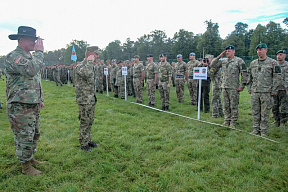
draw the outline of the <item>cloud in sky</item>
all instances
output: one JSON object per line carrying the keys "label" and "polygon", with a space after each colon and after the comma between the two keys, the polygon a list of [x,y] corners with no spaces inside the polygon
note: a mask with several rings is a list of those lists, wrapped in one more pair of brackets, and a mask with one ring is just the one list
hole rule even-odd
{"label": "cloud in sky", "polygon": [[234,25],[238,22],[248,23],[249,28],[255,28],[258,23],[266,25],[271,20],[280,24],[287,15],[288,2],[281,0],[231,1],[220,0],[216,1],[204,0],[195,2],[190,0],[167,1],[161,0],[124,0],[120,1],[114,0],[85,0],[81,1],[77,0],[46,0],[42,1],[30,0],[21,1],[17,0],[1,0],[0,25],[0,55],[5,55],[17,46],[17,42],[9,40],[7,36],[13,33],[17,33],[18,26],[23,25],[31,26],[37,29],[37,34],[44,38],[45,50],[54,50],[63,48],[74,39],[87,41],[88,44],[97,45],[101,48],[105,48],[109,42],[116,40],[120,40],[123,44],[128,37],[135,41],[144,34],[148,34],[154,30],[162,30],[166,32],[167,36],[172,38],[175,33],[182,29],[191,31],[195,34],[204,33],[206,29],[205,20],[211,20],[219,24],[219,31],[222,38],[225,38],[228,34],[234,30]]}

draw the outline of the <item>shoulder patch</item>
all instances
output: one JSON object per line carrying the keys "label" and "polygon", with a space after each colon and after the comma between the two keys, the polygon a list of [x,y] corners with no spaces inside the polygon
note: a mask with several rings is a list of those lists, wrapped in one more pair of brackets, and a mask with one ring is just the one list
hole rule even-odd
{"label": "shoulder patch", "polygon": [[20,56],[18,56],[14,61],[14,63],[18,64],[22,57]]}
{"label": "shoulder patch", "polygon": [[275,66],[275,73],[281,73],[281,67],[279,66]]}
{"label": "shoulder patch", "polygon": [[23,59],[20,60],[21,65],[22,64],[24,64],[28,61],[27,60],[23,58]]}

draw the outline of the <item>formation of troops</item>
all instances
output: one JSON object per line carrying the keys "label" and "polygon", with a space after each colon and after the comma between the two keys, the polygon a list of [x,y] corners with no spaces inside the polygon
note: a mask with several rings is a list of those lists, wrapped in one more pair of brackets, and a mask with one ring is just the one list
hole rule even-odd
{"label": "formation of troops", "polygon": [[[124,75],[122,75],[122,67],[127,67],[126,86],[128,96],[135,96],[137,103],[142,103],[144,84],[146,88],[149,102],[147,104],[152,107],[155,107],[155,94],[157,89],[159,90],[162,106],[161,110],[169,110],[170,102],[170,85],[174,86],[176,90],[177,99],[179,103],[184,103],[184,89],[186,82],[189,92],[191,105],[198,105],[198,80],[193,79],[193,73],[194,67],[208,67],[208,76],[207,80],[202,80],[201,88],[200,109],[206,113],[210,112],[210,86],[212,89],[212,94],[211,105],[213,118],[224,117],[223,125],[235,128],[237,122],[238,116],[239,92],[243,91],[246,85],[251,96],[251,102],[253,117],[253,130],[252,134],[267,136],[268,132],[269,112],[272,107],[274,123],[277,126],[285,127],[288,112],[287,105],[287,96],[286,91],[288,86],[288,82],[286,54],[286,50],[280,50],[276,53],[277,57],[277,62],[266,55],[268,48],[266,44],[262,43],[257,46],[256,50],[259,58],[253,61],[248,68],[243,59],[235,56],[236,51],[234,46],[228,46],[219,56],[215,57],[209,53],[202,59],[196,59],[196,54],[192,52],[189,56],[190,61],[186,63],[183,60],[181,54],[177,55],[177,62],[167,63],[167,53],[160,54],[156,63],[152,54],[148,54],[146,60],[145,65],[140,59],[139,55],[135,55],[133,59],[124,61],[118,61],[114,59],[110,61],[98,60],[94,62],[94,70],[96,92],[103,94],[106,90],[113,92],[115,98],[125,99],[125,84]],[[67,83],[67,79],[75,85],[75,71],[77,64],[68,66],[63,65],[47,66],[42,69],[42,77],[54,81],[57,86]],[[103,72],[105,68],[108,72],[107,79]]]}
{"label": "formation of troops", "polygon": [[[33,167],[47,162],[36,160],[34,156],[40,136],[40,111],[44,106],[44,100],[41,79],[48,79],[55,82],[57,86],[72,82],[75,89],[76,102],[79,108],[79,141],[81,149],[88,152],[100,145],[92,141],[91,130],[94,120],[95,108],[97,101],[96,92],[103,94],[104,90],[113,92],[115,98],[125,99],[125,86],[129,97],[134,95],[137,103],[143,103],[143,88],[145,84],[148,96],[148,106],[155,107],[155,91],[159,90],[163,110],[169,110],[170,102],[170,85],[176,86],[177,99],[180,105],[184,102],[184,89],[186,82],[189,90],[191,105],[196,105],[206,113],[210,112],[210,100],[209,95],[212,82],[212,118],[224,116],[224,125],[234,129],[238,119],[239,92],[243,91],[246,86],[251,97],[251,104],[253,119],[253,129],[252,134],[264,137],[268,136],[270,110],[272,110],[275,126],[285,128],[288,116],[288,63],[285,59],[287,54],[286,50],[279,50],[276,54],[277,61],[267,56],[268,46],[264,43],[260,43],[256,48],[258,58],[252,61],[248,68],[242,59],[235,56],[235,46],[227,46],[217,58],[212,55],[206,55],[201,61],[196,60],[196,53],[189,53],[190,62],[185,63],[182,58],[182,54],[177,54],[177,63],[167,63],[167,54],[163,53],[158,56],[159,62],[155,62],[152,54],[147,55],[147,61],[144,65],[137,54],[132,60],[120,61],[115,60],[109,61],[99,60],[99,48],[95,46],[86,47],[85,59],[81,62],[68,66],[63,65],[45,66],[44,61],[44,50],[43,39],[36,35],[36,31],[33,27],[19,26],[17,34],[12,34],[8,36],[10,40],[17,40],[18,46],[5,57],[6,92],[7,100],[7,115],[13,132],[17,158],[22,165],[22,173],[28,175],[38,175],[42,172]],[[192,79],[196,71],[195,67],[207,67],[208,78],[201,81],[201,91],[200,98],[197,98],[197,92],[200,85],[197,79]],[[30,53],[35,50],[34,56]],[[223,97],[223,104],[221,98],[221,93]],[[122,75],[123,71],[126,75]]]}

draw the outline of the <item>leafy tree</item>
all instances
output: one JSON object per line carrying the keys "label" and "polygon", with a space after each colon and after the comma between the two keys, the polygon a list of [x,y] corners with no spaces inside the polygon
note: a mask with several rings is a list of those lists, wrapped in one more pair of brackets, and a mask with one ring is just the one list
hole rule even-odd
{"label": "leafy tree", "polygon": [[266,42],[268,46],[268,55],[275,55],[277,51],[283,47],[284,46],[282,43],[285,39],[284,31],[281,27],[280,24],[278,24],[272,21],[270,21],[266,26],[267,38],[267,42]]}
{"label": "leafy tree", "polygon": [[245,55],[246,50],[245,43],[245,36],[247,32],[248,25],[240,22],[238,22],[235,26],[235,30],[230,34],[227,36],[223,43],[224,47],[231,45],[235,46],[236,50],[236,54],[240,56]]}
{"label": "leafy tree", "polygon": [[115,59],[119,60],[123,59],[123,53],[121,43],[121,41],[117,40],[114,41],[109,43],[107,47],[106,45],[105,51],[106,50],[105,54],[107,57],[107,59]]}
{"label": "leafy tree", "polygon": [[258,24],[256,28],[253,32],[251,37],[251,41],[249,51],[249,55],[252,56],[256,54],[256,52],[255,48],[259,43],[263,43],[267,42],[266,33],[266,27],[261,25],[262,24]]}
{"label": "leafy tree", "polygon": [[[197,47],[198,51],[201,50],[205,50],[203,51],[206,55],[206,53],[216,55],[220,54],[223,49],[222,46],[222,40],[219,34],[219,28],[218,23],[213,23],[211,20],[209,21],[206,20],[205,23],[207,26],[205,33],[201,36],[201,39]],[[202,56],[203,58],[203,53]]]}
{"label": "leafy tree", "polygon": [[189,59],[189,53],[193,51],[195,52],[197,45],[195,42],[194,36],[193,32],[189,32],[183,29],[180,29],[179,32],[177,32],[175,33],[173,38],[174,42],[173,51],[175,53],[174,57],[176,57],[177,54],[182,54],[183,56],[183,58]]}
{"label": "leafy tree", "polygon": [[286,17],[283,21],[283,22],[286,26],[287,28],[288,26],[288,17]]}
{"label": "leafy tree", "polygon": [[129,59],[129,60],[135,55],[134,42],[135,41],[131,41],[130,38],[127,38],[125,43],[123,45],[123,59]]}

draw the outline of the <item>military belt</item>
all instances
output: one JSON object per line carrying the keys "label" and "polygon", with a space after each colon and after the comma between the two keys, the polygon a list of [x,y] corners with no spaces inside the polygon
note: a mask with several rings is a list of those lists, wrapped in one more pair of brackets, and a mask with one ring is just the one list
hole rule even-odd
{"label": "military belt", "polygon": [[193,76],[189,76],[189,79],[193,79]]}
{"label": "military belt", "polygon": [[177,75],[176,78],[184,78],[184,75]]}

